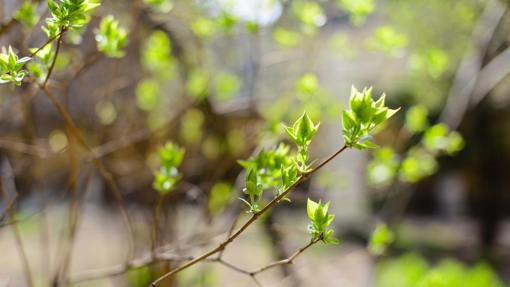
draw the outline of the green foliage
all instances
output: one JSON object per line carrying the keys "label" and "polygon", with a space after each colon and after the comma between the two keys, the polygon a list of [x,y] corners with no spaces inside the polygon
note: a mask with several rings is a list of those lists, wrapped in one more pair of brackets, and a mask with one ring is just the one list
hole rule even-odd
{"label": "green foliage", "polygon": [[344,128],[342,132],[347,146],[362,150],[369,148],[377,148],[377,145],[369,141],[372,137],[368,133],[374,128],[395,114],[400,109],[392,110],[384,106],[385,102],[385,95],[384,93],[376,103],[372,98],[372,88],[367,90],[366,88],[360,93],[353,85],[351,92],[351,96],[349,101],[350,111],[343,111],[342,120],[343,126]]}
{"label": "green foliage", "polygon": [[126,46],[127,42],[127,37],[128,31],[123,27],[119,26],[119,22],[115,20],[113,15],[109,15],[102,18],[99,28],[95,30],[96,39],[99,51],[103,52],[106,56],[116,58],[120,58],[125,55],[125,52],[121,50]]}
{"label": "green foliage", "polygon": [[395,177],[398,171],[400,163],[400,158],[391,147],[384,147],[377,150],[373,153],[373,159],[368,163],[367,168],[367,173],[368,181],[374,186],[381,186],[390,183]]}
{"label": "green foliage", "polygon": [[378,263],[376,271],[376,287],[457,287],[461,286],[470,287],[500,287],[504,286],[492,268],[484,263],[478,263],[473,267],[469,267],[457,261],[450,259],[442,260],[436,267],[429,267],[428,264],[420,255],[409,253],[395,259],[383,259]]}
{"label": "green foliage", "polygon": [[203,17],[198,17],[198,18],[194,20],[191,24],[191,28],[192,30],[197,36],[202,37],[210,37],[214,35],[216,31],[216,26],[213,20]]}
{"label": "green foliage", "polygon": [[190,72],[186,85],[186,89],[189,94],[197,98],[203,98],[207,95],[209,82],[210,78],[208,71],[204,69],[200,68],[196,68]]}
{"label": "green foliage", "polygon": [[302,175],[310,172],[313,162],[307,166],[307,163],[309,156],[308,148],[318,129],[320,124],[315,125],[311,119],[305,111],[301,117],[296,121],[292,127],[283,126],[287,133],[297,146],[298,147],[297,160],[295,164]]}
{"label": "green foliage", "polygon": [[239,77],[233,74],[222,72],[215,77],[214,82],[216,95],[219,100],[228,100],[236,93],[240,90],[242,83]]}
{"label": "green foliage", "polygon": [[232,187],[228,184],[224,182],[215,183],[211,189],[210,194],[208,198],[208,211],[213,215],[220,214],[224,210],[225,206],[229,203],[232,192]]}
{"label": "green foliage", "polygon": [[366,46],[370,49],[382,51],[391,56],[395,57],[401,55],[400,51],[408,45],[408,39],[406,35],[402,33],[397,33],[392,26],[383,26],[376,29],[374,36],[366,41]]}
{"label": "green foliage", "polygon": [[172,48],[170,40],[166,34],[163,31],[157,30],[151,34],[142,48],[141,60],[144,67],[163,80],[168,80],[173,77],[176,64],[175,65],[175,60],[171,53],[172,52]]}
{"label": "green foliage", "polygon": [[19,59],[17,55],[13,51],[11,46],[9,46],[8,52],[3,48],[4,51],[0,54],[0,70],[2,74],[0,77],[0,84],[12,82],[19,86],[20,86],[23,79],[29,72],[25,70],[21,70],[26,63],[33,58],[26,57]]}
{"label": "green foliage", "polygon": [[156,80],[152,79],[147,79],[140,82],[136,89],[137,104],[139,108],[143,110],[148,112],[156,110],[160,104],[160,88],[159,84]]}
{"label": "green foliage", "polygon": [[340,242],[336,239],[331,237],[334,232],[332,229],[328,230],[328,228],[335,216],[328,213],[330,202],[323,205],[321,204],[321,200],[317,203],[309,199],[308,198],[307,205],[307,210],[309,218],[312,224],[308,226],[308,229],[312,235],[312,241],[317,240],[321,240],[326,244],[330,243],[334,244],[338,244]]}
{"label": "green foliage", "polygon": [[279,27],[274,30],[273,35],[273,39],[279,44],[285,47],[291,47],[299,45],[301,43],[302,39],[300,34],[296,32],[290,31],[280,27]]}
{"label": "green foliage", "polygon": [[60,5],[53,0],[47,0],[48,7],[52,15],[52,18],[48,18],[47,21],[56,25],[61,26],[65,29],[82,27],[86,22],[86,12],[98,7],[101,4],[97,3],[91,3],[87,0],[62,0]]}
{"label": "green foliage", "polygon": [[153,183],[153,187],[161,194],[165,194],[174,189],[176,184],[180,180],[181,176],[177,169],[180,165],[183,159],[184,153],[184,149],[179,147],[171,142],[167,142],[159,151],[159,157],[161,162],[161,166],[159,170],[155,173],[155,179]]}
{"label": "green foliage", "polygon": [[439,123],[429,128],[425,131],[424,140],[424,146],[430,151],[434,153],[441,152],[445,152],[449,155],[453,155],[457,153],[465,147],[465,143],[461,135],[457,132],[449,132],[449,127],[442,123]]}
{"label": "green foliage", "polygon": [[386,224],[380,222],[375,229],[370,239],[368,247],[369,252],[373,255],[379,256],[384,254],[386,251],[388,246],[395,240],[395,236],[393,232],[388,228]]}
{"label": "green foliage", "polygon": [[242,198],[238,198],[241,200],[250,208],[248,212],[255,214],[260,211],[259,206],[260,201],[262,198],[263,188],[262,184],[258,180],[258,176],[256,168],[249,168],[246,174],[245,183],[245,187],[242,192],[249,196],[250,202],[249,202]]}
{"label": "green foliage", "polygon": [[426,107],[422,105],[417,105],[408,109],[406,113],[406,120],[405,124],[407,128],[410,132],[415,133],[422,132],[429,124],[427,117],[428,115],[428,111]]}
{"label": "green foliage", "polygon": [[37,8],[38,4],[34,2],[33,4],[31,0],[23,2],[23,3],[19,9],[19,10],[14,13],[14,18],[22,23],[25,27],[26,28],[30,28],[37,24],[40,18],[39,14],[37,12]]}
{"label": "green foliage", "polygon": [[[326,18],[321,7],[318,3],[311,1],[301,1],[293,1],[293,11],[302,22],[306,25],[313,28],[322,26],[326,23]],[[316,30],[311,30],[314,31]]]}
{"label": "green foliage", "polygon": [[171,11],[173,7],[173,4],[171,0],[143,0],[145,3],[149,4],[152,8],[158,12],[165,13],[167,13]]}
{"label": "green foliage", "polygon": [[51,42],[41,49],[35,48],[31,48],[28,50],[32,53],[38,52],[34,55],[38,58],[46,65],[46,69],[47,67],[48,69],[51,64],[55,54],[52,49],[53,46]]}
{"label": "green foliage", "polygon": [[[276,196],[280,195],[283,191],[295,181],[297,176],[297,171],[289,156],[290,147],[280,142],[276,149],[266,151],[262,149],[257,156],[253,157],[246,161],[239,160],[238,163],[247,169],[254,169],[257,171],[258,179],[262,185],[263,189],[268,189],[274,187],[276,191]],[[284,197],[282,200],[290,201],[289,199]],[[280,178],[282,186],[280,186]]]}
{"label": "green foliage", "polygon": [[376,5],[374,0],[337,0],[341,8],[350,14],[351,18],[351,23],[357,26],[363,25],[368,15],[372,14],[375,10]]}
{"label": "green foliage", "polygon": [[58,35],[60,33],[59,29],[59,25],[55,23],[50,21],[47,18],[46,23],[47,27],[41,26],[41,28],[44,32],[47,35],[48,39],[55,39]]}

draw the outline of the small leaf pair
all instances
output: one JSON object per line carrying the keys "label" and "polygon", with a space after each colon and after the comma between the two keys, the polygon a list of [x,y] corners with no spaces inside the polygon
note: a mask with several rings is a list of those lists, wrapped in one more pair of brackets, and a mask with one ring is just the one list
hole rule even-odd
{"label": "small leaf pair", "polygon": [[241,200],[246,204],[247,204],[250,209],[248,212],[254,214],[260,211],[259,206],[260,201],[262,197],[263,190],[263,186],[258,180],[257,170],[254,168],[250,168],[246,174],[245,183],[245,187],[242,192],[249,196],[250,202],[249,202],[242,198],[238,198]]}
{"label": "small leaf pair", "polygon": [[153,183],[153,187],[161,194],[165,194],[173,190],[175,186],[182,176],[179,173],[177,168],[179,167],[182,162],[184,154],[184,149],[179,147],[171,142],[167,142],[164,147],[159,150],[159,155],[161,163],[161,167],[155,174],[155,179]]}
{"label": "small leaf pair", "polygon": [[98,50],[104,53],[106,56],[114,58],[122,58],[125,54],[125,52],[121,50],[126,46],[127,42],[127,37],[128,31],[123,27],[119,26],[119,22],[115,20],[113,15],[108,15],[102,19],[100,24],[100,28],[95,30],[95,38],[97,42]]}
{"label": "small leaf pair", "polygon": [[298,147],[298,151],[296,160],[292,159],[301,174],[305,174],[311,171],[311,167],[315,160],[311,164],[307,164],[309,156],[308,148],[316,133],[321,123],[315,125],[311,119],[305,111],[301,117],[294,123],[293,127],[284,126],[287,133],[290,137],[296,144]]}

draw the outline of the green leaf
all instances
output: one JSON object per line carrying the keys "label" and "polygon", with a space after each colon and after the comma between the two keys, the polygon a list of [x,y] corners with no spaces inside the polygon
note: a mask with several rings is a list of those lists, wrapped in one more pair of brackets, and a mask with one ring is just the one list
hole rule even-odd
{"label": "green leaf", "polygon": [[314,222],[315,220],[315,214],[318,207],[318,204],[310,199],[311,198],[308,198],[307,203],[307,209],[308,215],[311,221]]}
{"label": "green leaf", "polygon": [[87,3],[84,9],[82,10],[85,12],[92,10],[100,6],[102,4],[98,3]]}

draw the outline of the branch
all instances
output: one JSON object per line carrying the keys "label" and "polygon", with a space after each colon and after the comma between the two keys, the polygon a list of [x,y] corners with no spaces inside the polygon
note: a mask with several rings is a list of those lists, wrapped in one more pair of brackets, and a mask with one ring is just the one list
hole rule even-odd
{"label": "branch", "polygon": [[318,238],[312,241],[304,247],[300,249],[290,257],[286,259],[274,262],[267,265],[258,269],[249,272],[250,275],[255,275],[266,270],[276,266],[288,264],[293,264],[293,260],[307,249],[321,240],[321,238]]}
{"label": "branch", "polygon": [[128,232],[128,261],[133,258],[134,249],[134,240],[132,230],[132,225],[119,190],[111,175],[100,160],[95,156],[91,149],[84,140],[75,126],[68,113],[67,112],[56,98],[54,94],[43,85],[36,83],[47,96],[48,96],[63,118],[71,133],[82,147],[92,156],[92,161],[99,171],[102,176],[105,180],[114,197],[118,204]]}
{"label": "branch", "polygon": [[46,78],[42,86],[42,87],[46,87],[47,84],[50,78],[55,66],[57,60],[61,45],[62,41],[62,37],[63,35],[67,30],[64,26],[61,30],[61,31],[58,36],[57,45],[54,58],[51,66],[49,70]]}
{"label": "branch", "polygon": [[60,33],[55,36],[51,38],[43,45],[31,54],[28,56],[32,58],[33,57],[40,51],[49,44],[53,42],[53,41],[59,37],[60,37],[63,32],[62,30]]}
{"label": "branch", "polygon": [[0,222],[1,222],[13,207],[18,197],[18,196],[17,192],[14,196],[14,197],[10,203],[9,203],[4,211],[0,216]]}
{"label": "branch", "polygon": [[259,212],[254,214],[240,229],[228,238],[216,248],[173,270],[169,272],[153,282],[150,287],[158,286],[161,282],[207,258],[221,251],[242,233],[255,221],[264,213],[277,203],[289,193],[298,185],[306,179],[316,172],[346,149],[347,147],[345,144],[344,146],[311,171],[309,173],[301,175],[295,182],[278,196],[276,197],[270,202]]}

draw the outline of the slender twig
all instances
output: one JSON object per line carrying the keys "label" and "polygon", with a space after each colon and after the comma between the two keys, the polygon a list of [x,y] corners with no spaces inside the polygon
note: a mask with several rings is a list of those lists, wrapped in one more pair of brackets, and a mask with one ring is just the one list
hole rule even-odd
{"label": "slender twig", "polygon": [[304,247],[300,249],[295,253],[293,255],[286,259],[274,262],[258,269],[249,272],[250,275],[255,275],[266,270],[279,265],[292,264],[294,259],[302,253],[307,249],[321,240],[321,238],[318,238],[312,241]]}
{"label": "slender twig", "polygon": [[[126,264],[120,264],[103,268],[96,269],[83,271],[72,274],[69,276],[68,281],[70,285],[76,284],[80,282],[88,281],[98,279],[109,277],[116,276],[124,274],[131,269],[141,268],[139,267],[147,266],[156,262],[174,262],[191,260],[194,258],[187,256],[182,256],[174,254],[170,254],[164,253],[154,255],[148,253],[143,256],[139,258],[132,260]],[[206,261],[216,261],[216,259],[209,259]]]}
{"label": "slender twig", "polygon": [[337,156],[347,148],[345,144],[343,147],[328,158],[314,169],[306,174],[302,175],[289,187],[278,196],[268,203],[260,212],[256,213],[236,232],[228,238],[217,247],[210,251],[167,273],[153,282],[150,286],[153,287],[158,286],[161,282],[207,258],[225,249],[227,245],[234,241],[237,237],[241,234],[255,221],[263,214],[283,198],[298,185],[303,181],[308,178]]}
{"label": "slender twig", "polygon": [[14,197],[11,202],[7,205],[5,210],[4,211],[0,216],[0,222],[2,221],[9,212],[10,209],[14,207],[13,206],[15,203],[18,197],[18,196],[17,192],[14,196]]}
{"label": "slender twig", "polygon": [[58,56],[62,42],[62,38],[63,34],[67,31],[67,28],[63,27],[62,28],[57,40],[57,45],[54,58],[52,64],[49,69],[45,80],[42,86],[45,88],[50,78],[55,66]]}
{"label": "slender twig", "polygon": [[[55,278],[61,278],[59,281],[59,286],[65,286],[67,282],[66,281],[68,270],[70,266],[73,246],[76,238],[76,234],[79,212],[79,207],[78,203],[79,197],[78,182],[76,179],[71,185],[71,196],[69,202],[69,209],[68,236],[67,241],[62,251],[63,260],[59,272]],[[75,139],[72,135],[68,124],[66,124],[66,134],[69,140],[68,142],[69,150],[69,156],[71,168],[71,172],[77,179],[81,170],[77,166]],[[67,105],[66,110],[69,114],[69,106]]]}
{"label": "slender twig", "polygon": [[[22,240],[19,230],[17,225],[13,225],[13,230],[15,237],[17,246],[20,254],[23,267],[23,272],[26,280],[29,287],[33,287],[34,285],[33,279],[28,259]],[[9,197],[4,187],[2,179],[0,175],[0,190],[2,194],[3,200],[5,203],[9,202]],[[11,220],[15,220],[15,215],[12,206],[6,210],[8,211]]]}
{"label": "slender twig", "polygon": [[164,201],[164,195],[160,194],[157,201],[155,211],[154,209],[153,222],[153,235],[151,245],[151,252],[154,257],[156,254],[156,250],[159,240],[159,220],[160,212],[162,205]]}
{"label": "slender twig", "polygon": [[30,57],[34,57],[37,53],[43,49],[49,44],[53,42],[53,41],[59,37],[60,37],[63,32],[64,31],[61,31],[55,36],[49,39],[45,44],[40,47],[35,51],[28,56]]}

